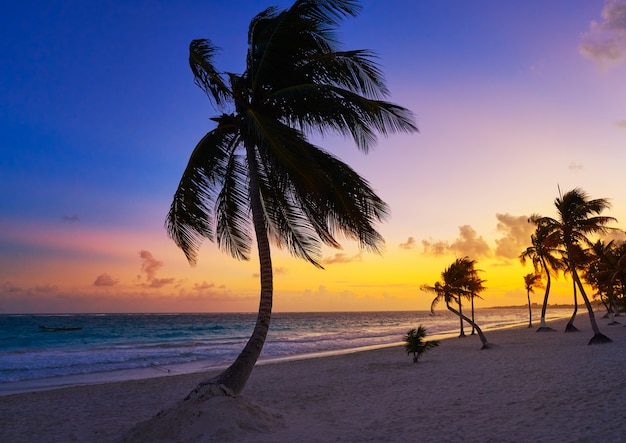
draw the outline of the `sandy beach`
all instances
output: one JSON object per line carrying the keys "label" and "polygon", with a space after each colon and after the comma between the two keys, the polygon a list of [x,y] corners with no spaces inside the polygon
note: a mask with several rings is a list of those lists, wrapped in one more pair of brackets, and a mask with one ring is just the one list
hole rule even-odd
{"label": "sandy beach", "polygon": [[[263,365],[256,368],[242,396],[237,399],[224,397],[209,401],[195,422],[180,414],[168,431],[159,435],[163,441],[312,442],[326,441],[525,442],[626,442],[626,326],[608,326],[606,319],[598,319],[602,331],[614,340],[612,344],[587,346],[592,334],[586,314],[580,315],[575,324],[582,332],[565,334],[563,320],[548,323],[558,332],[543,333],[524,327],[485,332],[495,347],[481,351],[478,336],[447,339],[415,364],[400,346],[343,355]],[[165,408],[173,406],[190,392],[208,374],[189,374],[150,379],[74,387],[0,397],[0,442],[114,442],[123,439],[134,425],[150,418]],[[155,436],[141,431],[128,441],[156,441]]]}

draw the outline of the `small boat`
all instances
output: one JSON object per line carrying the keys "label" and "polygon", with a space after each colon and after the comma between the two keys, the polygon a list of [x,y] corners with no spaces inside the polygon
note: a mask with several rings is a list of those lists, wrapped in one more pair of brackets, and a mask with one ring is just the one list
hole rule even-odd
{"label": "small boat", "polygon": [[76,331],[84,329],[81,327],[51,327],[40,325],[39,327],[40,331],[47,332],[71,331]]}

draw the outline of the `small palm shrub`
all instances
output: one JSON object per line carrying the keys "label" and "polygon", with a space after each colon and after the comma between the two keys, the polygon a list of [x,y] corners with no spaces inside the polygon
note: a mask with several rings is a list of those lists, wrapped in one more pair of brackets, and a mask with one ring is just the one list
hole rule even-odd
{"label": "small palm shrub", "polygon": [[407,355],[413,354],[413,362],[417,363],[420,356],[427,351],[439,346],[439,342],[437,340],[427,341],[423,341],[427,334],[426,329],[421,325],[416,329],[409,330],[404,338],[404,345]]}

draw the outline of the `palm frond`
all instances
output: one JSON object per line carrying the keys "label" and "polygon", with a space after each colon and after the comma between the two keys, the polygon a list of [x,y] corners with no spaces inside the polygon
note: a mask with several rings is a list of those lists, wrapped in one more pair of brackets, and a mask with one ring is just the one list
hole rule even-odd
{"label": "palm frond", "polygon": [[236,258],[242,260],[248,260],[252,242],[250,224],[249,201],[249,191],[247,187],[247,171],[238,156],[232,154],[224,176],[223,187],[217,199],[215,212],[217,221],[217,244],[224,250]]}
{"label": "palm frond", "polygon": [[197,260],[197,252],[204,238],[214,240],[214,232],[213,222],[214,216],[213,207],[216,197],[216,190],[224,179],[226,172],[226,166],[231,152],[238,143],[238,136],[231,130],[218,127],[204,136],[197,145],[191,155],[173,198],[165,223],[168,234],[183,251],[191,264],[195,264]]}
{"label": "palm frond", "polygon": [[194,81],[207,95],[217,106],[220,110],[224,109],[225,104],[232,101],[232,92],[229,88],[219,72],[215,67],[213,63],[214,58],[219,49],[217,46],[213,45],[211,41],[207,39],[197,39],[190,42],[189,53],[189,64],[194,76]]}
{"label": "palm frond", "polygon": [[366,152],[376,143],[378,133],[385,135],[395,132],[412,132],[417,131],[412,112],[398,105],[384,101],[369,99],[357,93],[334,86],[315,84],[308,83],[295,86],[277,91],[268,98],[276,102],[278,108],[283,110],[283,119],[288,123],[300,128],[306,133],[320,132],[321,133],[332,132],[351,136],[358,148]]}

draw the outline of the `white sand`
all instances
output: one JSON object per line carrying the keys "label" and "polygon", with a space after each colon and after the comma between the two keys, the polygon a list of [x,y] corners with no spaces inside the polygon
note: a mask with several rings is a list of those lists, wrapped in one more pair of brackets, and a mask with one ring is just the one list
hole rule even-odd
{"label": "white sand", "polygon": [[[421,442],[626,442],[626,326],[606,326],[606,320],[598,319],[602,331],[614,340],[612,344],[587,346],[592,335],[586,315],[579,315],[576,323],[581,333],[563,334],[564,321],[550,323],[559,332],[537,333],[525,327],[485,333],[496,348],[481,351],[478,336],[444,340],[439,347],[424,355],[416,365],[400,346],[346,355],[264,365],[256,368],[242,396],[238,398],[216,398],[191,411],[171,410],[165,415],[166,431],[157,431],[163,441],[312,442],[328,441]],[[0,397],[0,442],[111,442],[120,440],[137,423],[148,419],[167,406],[172,406],[189,393],[207,374],[191,374],[154,379],[68,388]],[[150,431],[142,430],[138,441],[157,441]]]}

